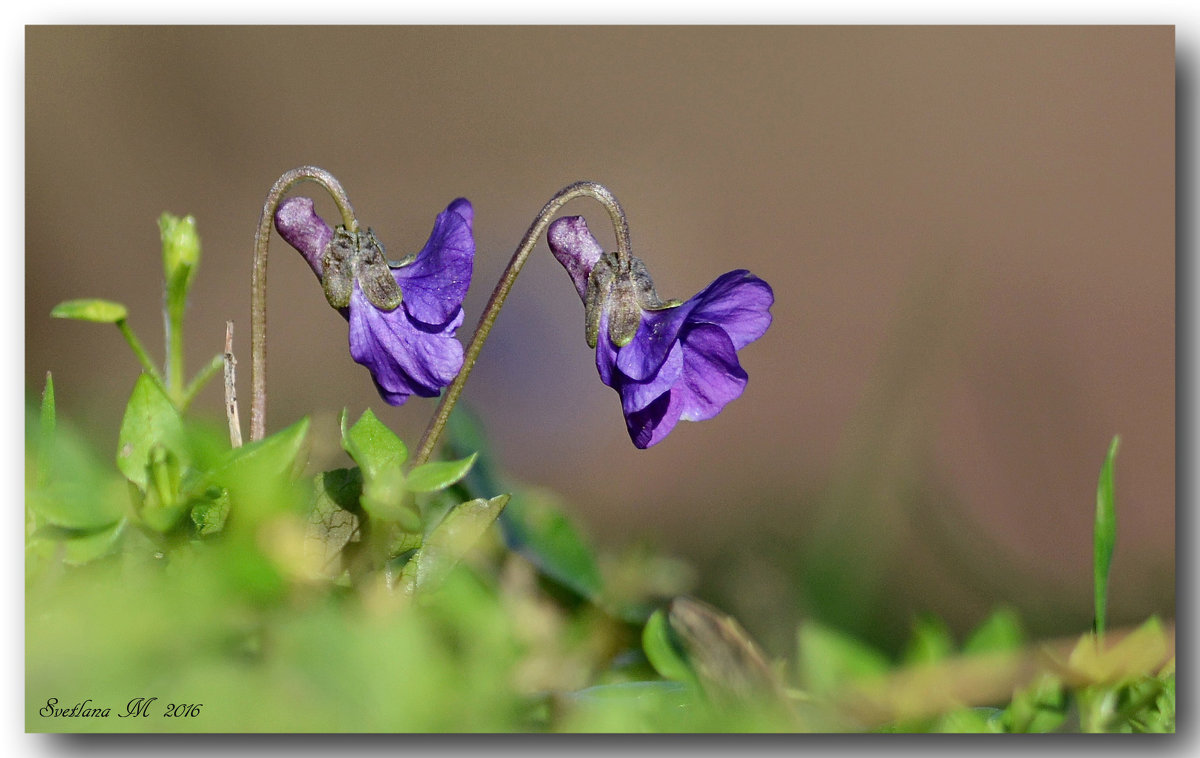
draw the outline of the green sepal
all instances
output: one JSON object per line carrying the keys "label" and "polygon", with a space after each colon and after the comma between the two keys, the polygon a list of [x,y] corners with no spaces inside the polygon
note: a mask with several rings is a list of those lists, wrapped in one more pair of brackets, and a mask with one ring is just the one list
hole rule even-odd
{"label": "green sepal", "polygon": [[407,488],[410,492],[421,493],[428,493],[444,489],[458,482],[466,476],[477,459],[478,454],[474,453],[465,458],[454,461],[437,461],[424,464],[411,470],[407,476]]}
{"label": "green sepal", "polygon": [[92,298],[71,300],[62,302],[55,306],[50,313],[51,317],[86,321],[98,323],[117,323],[126,319],[128,315],[126,305],[112,301]]}
{"label": "green sepal", "polygon": [[160,445],[154,445],[151,449],[147,466],[147,485],[139,514],[142,521],[148,526],[156,531],[165,533],[176,525],[187,509],[187,503],[181,492],[182,473],[179,458],[170,450]]}

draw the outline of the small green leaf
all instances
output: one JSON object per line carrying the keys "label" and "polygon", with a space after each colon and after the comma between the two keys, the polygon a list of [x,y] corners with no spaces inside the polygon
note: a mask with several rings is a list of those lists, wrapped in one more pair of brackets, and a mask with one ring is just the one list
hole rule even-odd
{"label": "small green leaf", "polygon": [[117,323],[126,319],[128,314],[126,306],[117,302],[100,299],[79,299],[61,302],[51,310],[51,317],[72,319],[100,323]]}
{"label": "small green leaf", "polygon": [[999,608],[972,632],[963,646],[963,653],[968,654],[978,654],[1016,650],[1023,644],[1023,635],[1017,614],[1009,608]]}
{"label": "small green leaf", "polygon": [[887,672],[889,666],[887,658],[877,650],[849,636],[813,622],[802,624],[798,633],[798,664],[800,677],[805,686],[817,693],[829,693],[851,680],[873,677]]}
{"label": "small green leaf", "polygon": [[305,417],[286,428],[262,439],[229,451],[198,484],[199,488],[218,487],[228,491],[237,520],[244,524],[257,523],[260,518],[276,511],[280,504],[294,500],[291,485],[303,469],[307,458],[305,454],[310,420]]}
{"label": "small green leaf", "polygon": [[642,646],[647,658],[655,670],[666,679],[693,684],[695,684],[695,676],[680,652],[676,648],[671,639],[665,613],[660,608],[652,614],[644,626],[642,636]]}
{"label": "small green leaf", "polygon": [[912,636],[908,642],[904,655],[904,661],[911,664],[935,662],[946,658],[953,652],[954,644],[949,628],[940,618],[924,614],[917,618],[913,625]]}
{"label": "small green leaf", "polygon": [[343,410],[341,422],[343,447],[361,468],[365,478],[369,479],[386,470],[398,470],[408,458],[407,448],[397,435],[384,425],[370,409],[366,409],[356,423],[347,430],[345,424],[346,417]]}
{"label": "small green leaf", "polygon": [[145,492],[148,485],[147,468],[151,449],[158,444],[174,453],[182,462],[186,462],[183,424],[178,410],[163,391],[161,385],[146,373],[139,376],[127,406],[118,439],[117,466],[127,478]]}
{"label": "small green leaf", "polygon": [[498,517],[509,500],[509,495],[505,494],[486,500],[481,498],[463,503],[449,512],[443,520],[427,535],[421,548],[405,568],[405,579],[410,589],[419,592],[428,592],[440,585],[454,568],[478,541]]}
{"label": "small green leaf", "polygon": [[458,482],[466,475],[475,462],[478,454],[473,454],[465,458],[454,461],[437,461],[424,464],[410,471],[407,476],[407,489],[412,492],[425,493],[441,490]]}
{"label": "small green leaf", "polygon": [[1103,634],[1106,622],[1107,590],[1112,556],[1115,545],[1116,527],[1115,512],[1114,460],[1118,450],[1120,437],[1114,436],[1100,473],[1097,489],[1094,534],[1094,567],[1095,627],[1097,634]]}
{"label": "small green leaf", "polygon": [[319,548],[322,566],[326,568],[349,542],[360,539],[360,521],[355,512],[361,511],[360,500],[363,485],[360,470],[355,468],[334,470],[321,473],[314,480],[316,495],[313,508],[309,515],[307,533],[315,551]]}
{"label": "small green leaf", "polygon": [[207,493],[205,497],[193,504],[190,513],[191,520],[195,527],[197,535],[204,537],[213,535],[222,531],[231,509],[230,500],[227,490],[213,487],[211,492]]}

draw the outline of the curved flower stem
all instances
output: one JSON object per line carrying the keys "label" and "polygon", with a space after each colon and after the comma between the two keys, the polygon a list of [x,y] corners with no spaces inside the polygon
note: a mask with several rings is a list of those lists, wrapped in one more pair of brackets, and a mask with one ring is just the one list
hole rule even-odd
{"label": "curved flower stem", "polygon": [[580,197],[589,197],[604,205],[610,216],[616,237],[619,258],[627,259],[631,256],[629,228],[624,212],[612,193],[602,185],[588,181],[581,181],[563,188],[548,201],[529,228],[492,293],[465,352],[463,365],[455,379],[446,390],[420,442],[416,453],[410,461],[410,467],[414,468],[423,464],[429,459],[456,403],[499,312],[528,256],[556,213],[570,200]]}
{"label": "curved flower stem", "polygon": [[318,183],[332,196],[341,214],[344,226],[350,231],[357,231],[357,221],[344,189],[332,174],[315,166],[303,166],[283,173],[273,185],[264,204],[255,238],[252,279],[251,330],[251,405],[250,440],[255,441],[265,437],[266,390],[265,383],[266,340],[266,268],[270,233],[275,211],[283,196],[296,184],[302,181],[312,181]]}

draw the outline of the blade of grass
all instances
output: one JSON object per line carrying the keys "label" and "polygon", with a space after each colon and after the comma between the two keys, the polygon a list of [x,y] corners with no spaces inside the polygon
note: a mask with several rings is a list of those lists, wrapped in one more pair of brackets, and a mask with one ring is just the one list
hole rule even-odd
{"label": "blade of grass", "polygon": [[1113,438],[1100,473],[1097,489],[1094,531],[1094,576],[1095,610],[1094,626],[1097,635],[1102,636],[1105,629],[1107,606],[1107,594],[1112,555],[1115,545],[1116,527],[1115,514],[1114,462],[1119,446],[1120,438],[1118,434]]}

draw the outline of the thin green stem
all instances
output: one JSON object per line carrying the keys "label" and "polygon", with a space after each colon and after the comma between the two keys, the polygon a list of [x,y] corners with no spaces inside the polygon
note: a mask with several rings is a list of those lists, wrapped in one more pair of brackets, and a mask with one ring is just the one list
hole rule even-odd
{"label": "thin green stem", "polygon": [[296,184],[303,181],[317,182],[332,196],[341,214],[344,226],[350,231],[357,231],[358,225],[352,208],[342,186],[332,174],[315,166],[303,166],[286,172],[275,182],[264,203],[255,239],[252,279],[251,326],[251,407],[250,440],[255,441],[265,437],[266,391],[265,367],[266,361],[266,271],[270,233],[275,211],[285,194]]}
{"label": "thin green stem", "polygon": [[125,319],[119,319],[115,323],[147,373],[159,383],[165,389],[166,385],[160,372],[139,340],[133,332]]}
{"label": "thin green stem", "polygon": [[169,394],[172,400],[181,409],[187,405],[184,401],[184,363],[182,323],[183,319],[183,308],[173,303],[168,303],[166,309],[166,345],[167,355],[166,376]]}
{"label": "thin green stem", "polygon": [[217,354],[192,380],[184,391],[182,397],[182,401],[179,406],[181,411],[185,411],[205,384],[224,368],[224,354]]}
{"label": "thin green stem", "polygon": [[547,202],[526,233],[492,293],[465,352],[463,364],[457,376],[445,392],[409,464],[412,469],[421,465],[429,459],[470,374],[499,312],[526,260],[553,217],[568,201],[580,197],[590,197],[601,203],[608,211],[615,231],[619,256],[628,259],[631,255],[628,223],[622,208],[609,190],[596,182],[582,181],[563,188]]}

